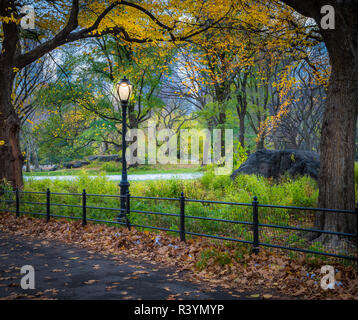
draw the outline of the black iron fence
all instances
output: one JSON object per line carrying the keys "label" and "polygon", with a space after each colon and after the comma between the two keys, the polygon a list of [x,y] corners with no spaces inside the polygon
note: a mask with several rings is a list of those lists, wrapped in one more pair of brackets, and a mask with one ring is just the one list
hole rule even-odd
{"label": "black iron fence", "polygon": [[[339,258],[356,261],[358,262],[358,233],[356,234],[316,229],[313,227],[307,227],[303,228],[290,225],[282,225],[260,222],[260,208],[272,208],[277,209],[317,212],[324,212],[327,214],[344,214],[355,215],[355,219],[358,231],[358,205],[354,211],[348,210],[331,209],[307,207],[283,206],[263,204],[259,203],[256,196],[251,203],[245,203],[218,201],[191,199],[185,197],[183,193],[177,198],[146,197],[138,196],[131,196],[128,192],[126,196],[116,195],[88,194],[84,189],[82,193],[66,193],[52,192],[48,189],[44,192],[21,191],[17,188],[15,191],[9,190],[2,190],[5,196],[7,192],[15,196],[10,199],[0,199],[0,203],[4,203],[7,205],[1,209],[5,212],[15,213],[17,218],[22,214],[28,215],[43,216],[48,222],[52,216],[56,218],[81,219],[84,227],[88,221],[123,225],[130,229],[131,227],[146,228],[177,233],[182,241],[186,241],[186,235],[204,237],[248,244],[252,246],[252,252],[257,253],[261,247],[273,248],[324,256]],[[350,251],[350,254],[345,253],[343,254],[288,246],[287,244],[276,244],[261,240],[261,236],[264,228],[284,230],[289,230],[299,232],[308,232],[318,234],[324,234],[336,236],[352,240],[352,243],[356,242],[354,252]],[[185,206],[189,203],[194,203],[222,205],[238,206],[251,208],[251,219],[246,221],[226,219],[204,216],[197,216],[188,214]],[[187,231],[186,226],[188,219],[201,220],[247,226],[252,234],[251,240],[237,238],[197,232]],[[171,217],[177,219],[179,228],[175,229],[158,226],[131,223],[131,214],[137,213]],[[142,200],[165,201],[169,201],[177,203],[179,208],[178,213],[169,213],[146,210],[139,210],[131,209],[131,200]],[[125,197],[126,209],[92,206],[87,204],[87,199],[91,197],[112,198],[120,198]],[[87,209],[97,209],[117,212],[117,216],[113,221],[93,218],[87,215]],[[81,216],[60,215],[51,213],[51,208],[55,206],[60,207],[69,207],[81,209]],[[51,198],[56,195],[65,196],[76,196],[81,197],[81,204],[79,205],[60,203],[53,203]],[[23,211],[19,209],[22,204],[41,206],[46,205],[46,212]],[[21,195],[41,195],[46,196],[46,202],[28,201],[23,201]],[[9,209],[14,203],[16,208]]]}

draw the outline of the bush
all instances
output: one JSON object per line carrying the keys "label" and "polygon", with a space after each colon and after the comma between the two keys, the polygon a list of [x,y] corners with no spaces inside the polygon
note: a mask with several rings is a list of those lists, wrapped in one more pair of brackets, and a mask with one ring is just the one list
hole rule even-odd
{"label": "bush", "polygon": [[107,162],[102,165],[101,169],[106,172],[117,172],[121,171],[122,168],[121,163],[112,161],[108,162]]}
{"label": "bush", "polygon": [[90,164],[86,165],[86,169],[95,168],[101,167],[101,163],[97,160],[93,160],[95,161],[90,161]]}
{"label": "bush", "polygon": [[213,190],[220,189],[224,189],[232,184],[232,181],[230,177],[225,175],[216,175],[215,176],[214,171],[209,171],[201,178],[201,182],[205,188],[210,189],[215,189]]}
{"label": "bush", "polygon": [[232,260],[229,254],[225,252],[221,252],[217,250],[213,249],[206,249],[201,252],[198,261],[196,262],[196,266],[199,270],[203,270],[204,269],[209,265],[213,264],[217,264],[223,267],[224,266],[231,263]]}

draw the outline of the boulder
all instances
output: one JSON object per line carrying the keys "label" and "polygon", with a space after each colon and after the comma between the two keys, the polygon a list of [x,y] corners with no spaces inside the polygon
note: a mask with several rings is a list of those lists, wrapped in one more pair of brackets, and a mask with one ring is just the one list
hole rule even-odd
{"label": "boulder", "polygon": [[99,157],[96,155],[92,156],[88,156],[87,159],[90,161],[94,161]]}
{"label": "boulder", "polygon": [[49,171],[54,171],[58,170],[58,165],[54,165],[47,170]]}
{"label": "boulder", "polygon": [[96,160],[102,162],[116,161],[120,161],[120,159],[119,155],[115,154],[113,155],[99,155],[89,156],[88,159],[90,161],[94,161]]}
{"label": "boulder", "polygon": [[236,170],[235,170],[231,176],[234,180],[238,174],[254,174],[261,175],[268,178],[270,177],[277,178],[287,172],[292,176],[301,175],[307,175],[315,179],[318,179],[318,175],[320,163],[319,155],[317,153],[313,152],[298,150],[269,150],[263,149],[257,151],[249,156],[247,160]]}
{"label": "boulder", "polygon": [[90,162],[81,160],[78,160],[69,162],[63,164],[63,167],[67,169],[76,168],[80,168],[86,165],[90,164]]}

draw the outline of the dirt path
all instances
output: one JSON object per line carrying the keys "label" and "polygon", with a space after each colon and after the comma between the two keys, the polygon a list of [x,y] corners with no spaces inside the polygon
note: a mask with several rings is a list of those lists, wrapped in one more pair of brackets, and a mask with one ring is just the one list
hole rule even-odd
{"label": "dirt path", "polygon": [[[39,298],[68,299],[152,299],[156,300],[163,299],[252,299],[252,292],[240,293],[218,289],[210,291],[199,285],[183,280],[183,274],[173,269],[163,268],[154,263],[133,261],[122,256],[106,256],[80,248],[72,247],[56,241],[36,240],[32,238],[16,236],[0,231],[0,299],[35,299]],[[22,265],[32,265],[35,271],[35,289],[22,289],[20,285],[21,278],[25,275],[20,273]]]}

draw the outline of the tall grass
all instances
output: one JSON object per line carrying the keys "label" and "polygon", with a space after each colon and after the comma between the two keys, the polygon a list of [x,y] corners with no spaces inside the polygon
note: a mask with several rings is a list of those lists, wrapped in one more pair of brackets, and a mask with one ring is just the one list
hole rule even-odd
{"label": "tall grass", "polygon": [[[210,170],[199,180],[176,180],[135,182],[131,182],[130,191],[132,196],[157,197],[178,198],[183,191],[185,197],[190,199],[217,200],[250,204],[254,196],[258,196],[258,201],[263,204],[269,204],[293,206],[315,206],[317,199],[317,186],[315,181],[307,177],[302,177],[295,180],[285,176],[279,183],[254,175],[239,175],[234,182],[227,176],[217,176]],[[25,184],[24,191],[33,191],[44,192],[48,187],[52,192],[65,193],[81,193],[84,188],[88,194],[119,194],[118,184],[109,181],[104,173],[96,177],[90,177],[84,170],[74,181],[52,180],[48,179],[40,180],[28,180]],[[186,202],[186,215],[245,221],[252,221],[252,208],[248,206],[238,206],[202,203]],[[246,225],[232,224],[203,220],[187,219],[187,231],[202,232],[220,235],[240,237],[246,240],[251,240],[251,231]],[[142,199],[131,199],[131,210],[173,213],[179,213],[179,201],[166,201]],[[73,205],[81,205],[81,196],[57,195],[51,195],[52,213],[56,214],[76,216],[80,217],[82,208],[55,206],[62,203]],[[131,222],[137,224],[145,224],[177,229],[179,220],[175,217],[162,216],[140,213],[131,213]],[[292,212],[282,209],[260,208],[261,223],[267,223],[285,225],[289,224]],[[119,208],[119,198],[88,196],[87,205],[102,207]],[[114,220],[117,213],[113,211],[89,208],[88,216],[97,219]],[[33,194],[22,194],[22,201],[45,202],[45,195]],[[45,212],[45,205],[22,204],[21,211]],[[296,215],[294,219],[299,220],[300,215]]]}

